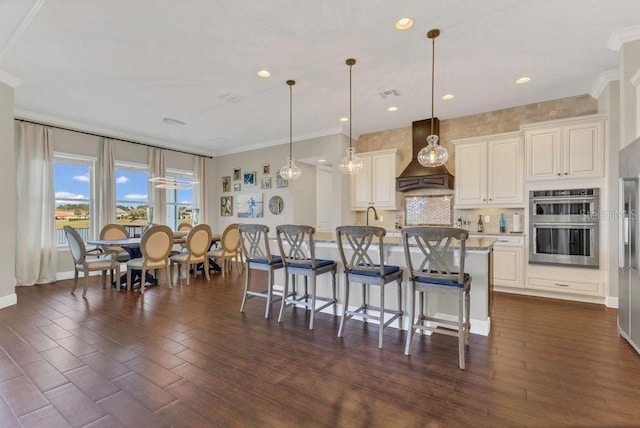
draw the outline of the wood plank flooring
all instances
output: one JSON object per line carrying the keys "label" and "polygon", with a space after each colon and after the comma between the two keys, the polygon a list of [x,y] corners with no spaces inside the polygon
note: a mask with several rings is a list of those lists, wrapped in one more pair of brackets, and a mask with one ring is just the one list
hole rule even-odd
{"label": "wood plank flooring", "polygon": [[0,426],[5,427],[155,427],[256,426],[288,427],[325,426],[329,427],[550,426],[640,426],[640,358],[616,332],[617,311],[601,306],[496,293],[490,337],[472,335],[465,372],[458,369],[456,338],[442,335],[416,337],[412,357],[403,356],[405,332],[387,329],[383,351],[377,348],[377,325],[349,322],[344,340],[336,337],[339,318],[318,313],[315,331],[308,331],[308,315],[302,309],[288,309],[282,323],[263,319],[264,299],[250,299],[245,314],[239,313],[243,278],[234,274],[224,279],[218,273],[209,283],[199,278],[171,290],[162,285],[149,288],[144,294],[102,289],[98,277],[92,277],[88,298],[70,295],[71,281],[60,281],[56,284],[17,288],[18,305],[0,310]]}

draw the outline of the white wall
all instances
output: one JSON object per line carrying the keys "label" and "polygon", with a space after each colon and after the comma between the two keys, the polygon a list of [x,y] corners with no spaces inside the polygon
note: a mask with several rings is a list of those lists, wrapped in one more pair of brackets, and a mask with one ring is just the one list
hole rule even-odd
{"label": "white wall", "polygon": [[15,283],[15,246],[16,238],[15,234],[17,213],[16,208],[17,204],[16,185],[16,166],[13,117],[14,101],[14,89],[0,81],[0,148],[2,152],[0,159],[0,196],[4,209],[0,210],[0,222],[4,230],[3,243],[0,247],[0,308],[11,305],[16,304]]}

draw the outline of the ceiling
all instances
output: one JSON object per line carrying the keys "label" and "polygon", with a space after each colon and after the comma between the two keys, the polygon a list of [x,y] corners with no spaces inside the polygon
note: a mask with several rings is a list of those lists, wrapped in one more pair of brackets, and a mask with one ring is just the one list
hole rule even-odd
{"label": "ceiling", "polygon": [[[440,120],[597,91],[604,77],[617,75],[619,53],[607,47],[618,34],[628,34],[640,24],[640,9],[636,0],[490,0],[482,1],[454,0],[321,0],[239,1],[205,0],[158,1],[154,0],[0,0],[0,72],[23,82],[15,90],[15,108],[18,116],[209,155],[220,155],[288,142],[289,135],[289,91],[285,81],[293,78],[293,132],[295,141],[342,132],[348,135],[349,126],[338,119],[349,114],[349,72],[344,60],[354,57],[358,62],[353,68],[353,135],[400,127],[431,116],[431,42],[424,36],[429,29],[439,28],[442,34],[436,39],[435,114]],[[394,26],[396,19],[409,16],[416,22],[408,31],[397,31]],[[516,85],[513,80],[525,75],[533,78],[529,84]],[[168,125],[162,120],[167,117],[182,121],[185,125]],[[259,78],[256,73],[263,68],[271,72],[271,78]],[[400,94],[384,99],[380,93],[394,89]],[[440,99],[447,92],[456,95],[450,102]],[[398,112],[387,112],[388,106],[398,106]]]}

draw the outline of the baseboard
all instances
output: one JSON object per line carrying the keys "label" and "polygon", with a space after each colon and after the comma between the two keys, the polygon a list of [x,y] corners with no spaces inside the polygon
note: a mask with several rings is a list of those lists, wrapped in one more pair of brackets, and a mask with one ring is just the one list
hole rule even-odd
{"label": "baseboard", "polygon": [[494,286],[494,291],[498,292],[528,296],[548,298],[552,299],[563,300],[606,305],[606,300],[604,297],[579,295],[575,294],[566,294],[549,292],[541,290],[536,290],[528,288],[516,288],[500,286]]}
{"label": "baseboard", "polygon": [[[74,277],[74,271],[66,271],[64,272],[57,272],[56,275],[56,281],[59,280],[66,280],[73,279]],[[93,272],[89,272],[89,276],[97,276],[101,275],[101,271],[91,271]],[[126,272],[126,266],[121,265],[120,269],[120,273]],[[84,275],[83,273],[80,273],[79,278],[82,279]]]}
{"label": "baseboard", "polygon": [[605,305],[610,308],[619,308],[619,302],[618,297],[606,296],[605,299]]}
{"label": "baseboard", "polygon": [[3,308],[11,306],[17,304],[17,295],[14,291],[14,293],[4,296],[0,298],[0,309]]}

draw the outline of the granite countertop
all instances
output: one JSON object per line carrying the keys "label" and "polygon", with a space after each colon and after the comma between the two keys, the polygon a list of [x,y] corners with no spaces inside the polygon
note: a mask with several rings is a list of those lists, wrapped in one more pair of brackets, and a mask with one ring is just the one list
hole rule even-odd
{"label": "granite countertop", "polygon": [[[466,242],[466,250],[487,250],[493,247],[493,245],[497,240],[489,237],[483,238],[468,238]],[[314,235],[314,240],[317,242],[326,242],[335,243],[336,239],[335,234],[330,232],[319,232]],[[391,237],[385,236],[384,241],[385,245],[398,246],[403,246],[403,241],[401,237]],[[459,242],[457,240],[451,244],[451,248],[459,248]]]}

